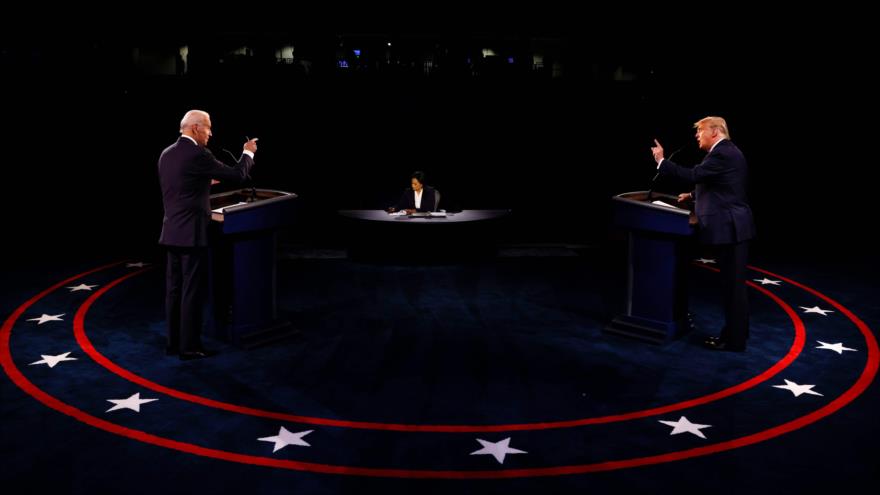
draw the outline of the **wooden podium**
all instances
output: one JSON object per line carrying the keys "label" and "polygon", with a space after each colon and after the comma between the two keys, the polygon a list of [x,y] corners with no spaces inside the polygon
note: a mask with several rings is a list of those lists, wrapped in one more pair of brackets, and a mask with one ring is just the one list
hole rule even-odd
{"label": "wooden podium", "polygon": [[243,189],[210,196],[212,207],[209,299],[211,307],[207,319],[208,327],[216,337],[242,347],[251,347],[286,335],[292,331],[289,322],[278,319],[276,296],[277,230],[294,223],[296,215],[297,195],[289,192],[261,189]]}
{"label": "wooden podium", "polygon": [[[689,329],[686,281],[686,269],[689,260],[687,242],[693,233],[696,220],[693,214],[687,209],[678,208],[677,198],[666,194],[652,193],[639,191],[620,194],[612,198],[612,221],[616,226],[626,229],[628,240],[626,299],[625,313],[616,316],[604,330],[610,333],[625,335],[656,343],[665,343]],[[656,201],[664,202],[669,206],[653,203]]]}

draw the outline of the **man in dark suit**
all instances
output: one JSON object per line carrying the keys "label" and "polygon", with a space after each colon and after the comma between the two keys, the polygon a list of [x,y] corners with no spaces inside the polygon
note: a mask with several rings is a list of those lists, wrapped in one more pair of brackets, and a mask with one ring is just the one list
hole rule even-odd
{"label": "man in dark suit", "polygon": [[746,271],[749,240],[755,237],[755,226],[746,193],[748,173],[747,163],[741,151],[731,142],[726,122],[723,118],[711,116],[702,119],[694,124],[698,144],[707,154],[701,163],[692,168],[685,168],[664,158],[664,150],[656,139],[652,152],[660,173],[666,175],[673,175],[695,184],[694,192],[679,194],[679,202],[694,199],[698,225],[698,236],[701,243],[712,246],[717,250],[724,295],[725,323],[719,337],[710,337],[704,342],[707,347],[718,350],[744,351],[749,333],[749,322],[746,280]]}
{"label": "man in dark suit", "polygon": [[255,138],[245,142],[242,156],[235,167],[230,167],[216,159],[206,146],[212,134],[209,113],[193,109],[185,114],[180,125],[181,138],[162,152],[158,162],[158,171],[164,206],[163,228],[158,242],[167,249],[166,290],[166,311],[168,338],[166,355],[178,354],[181,360],[204,358],[211,354],[202,347],[200,336],[206,284],[208,229],[211,215],[210,206],[210,187],[214,180],[242,181],[248,178],[257,146]]}
{"label": "man in dark suit", "polygon": [[411,187],[405,190],[395,206],[388,209],[389,213],[397,211],[405,211],[409,214],[416,212],[428,212],[435,211],[437,206],[435,189],[429,186],[424,185],[425,179],[425,173],[420,171],[416,171],[411,174]]}

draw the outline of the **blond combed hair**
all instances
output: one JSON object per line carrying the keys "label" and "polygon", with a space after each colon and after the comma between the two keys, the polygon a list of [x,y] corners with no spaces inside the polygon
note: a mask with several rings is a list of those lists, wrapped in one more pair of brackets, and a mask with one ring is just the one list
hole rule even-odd
{"label": "blond combed hair", "polygon": [[730,135],[725,119],[721,117],[715,116],[708,116],[698,121],[693,124],[694,128],[706,127],[711,128],[717,128],[720,132],[725,138],[730,139]]}

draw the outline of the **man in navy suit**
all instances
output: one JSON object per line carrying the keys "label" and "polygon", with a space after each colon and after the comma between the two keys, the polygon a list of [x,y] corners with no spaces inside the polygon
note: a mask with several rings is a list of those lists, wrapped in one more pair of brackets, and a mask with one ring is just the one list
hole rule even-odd
{"label": "man in navy suit", "polygon": [[435,189],[429,186],[424,185],[425,179],[425,173],[420,171],[415,171],[410,175],[411,181],[411,187],[405,190],[395,206],[388,209],[389,213],[400,210],[405,211],[409,214],[416,212],[428,212],[435,211],[437,206],[436,202]]}
{"label": "man in navy suit", "polygon": [[255,138],[245,142],[242,155],[235,167],[230,167],[215,158],[206,146],[212,135],[210,114],[197,110],[191,110],[185,114],[180,124],[181,137],[162,152],[158,162],[158,171],[164,206],[163,228],[158,242],[167,249],[166,290],[166,309],[168,340],[166,351],[168,355],[179,354],[181,360],[204,358],[211,354],[202,347],[200,336],[202,314],[206,286],[208,231],[211,216],[210,201],[210,188],[213,180],[243,181],[248,178],[257,146]]}
{"label": "man in navy suit", "polygon": [[743,154],[731,141],[726,122],[723,118],[711,116],[702,119],[694,124],[698,144],[707,154],[701,163],[692,168],[685,168],[664,158],[664,150],[656,139],[652,152],[660,173],[666,175],[673,175],[695,184],[694,192],[680,194],[678,198],[680,202],[693,198],[698,222],[698,236],[701,243],[713,246],[718,252],[724,298],[725,324],[718,337],[710,337],[704,343],[709,348],[719,350],[744,351],[749,334],[749,322],[746,280],[746,271],[749,240],[755,237],[755,226],[751,209],[747,201],[748,166]]}

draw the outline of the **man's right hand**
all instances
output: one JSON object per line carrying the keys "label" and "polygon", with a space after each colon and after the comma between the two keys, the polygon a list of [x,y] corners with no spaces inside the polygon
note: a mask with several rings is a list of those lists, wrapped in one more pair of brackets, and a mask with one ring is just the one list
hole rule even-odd
{"label": "man's right hand", "polygon": [[662,146],[657,139],[654,139],[655,146],[651,147],[652,154],[655,161],[658,165],[664,158],[664,150]]}
{"label": "man's right hand", "polygon": [[684,202],[689,200],[693,198],[691,193],[682,193],[678,195],[678,202]]}

